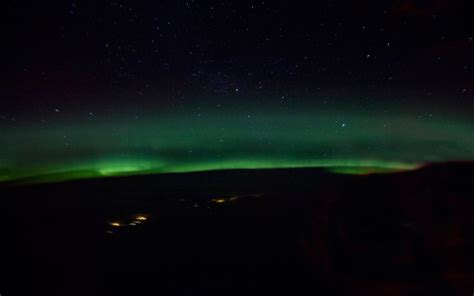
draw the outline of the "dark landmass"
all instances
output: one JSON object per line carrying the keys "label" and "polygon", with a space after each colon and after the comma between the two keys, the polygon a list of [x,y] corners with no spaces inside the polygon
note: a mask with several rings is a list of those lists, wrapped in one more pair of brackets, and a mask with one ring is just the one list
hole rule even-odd
{"label": "dark landmass", "polygon": [[4,184],[0,189],[0,212],[2,229],[0,294],[8,295],[247,295],[471,295],[474,291],[474,163],[431,164],[416,171],[358,176],[333,174],[317,169],[244,170],[108,178],[23,186]]}

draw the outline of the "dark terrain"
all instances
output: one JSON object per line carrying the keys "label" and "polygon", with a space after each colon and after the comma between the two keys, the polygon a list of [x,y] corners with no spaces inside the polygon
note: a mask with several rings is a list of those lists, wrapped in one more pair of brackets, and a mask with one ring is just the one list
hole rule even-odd
{"label": "dark terrain", "polygon": [[411,172],[362,176],[330,174],[319,169],[253,170],[220,171],[200,173],[157,175],[87,180],[52,184],[15,186],[11,184],[0,186],[1,235],[0,292],[1,296],[34,295],[272,295],[472,295],[474,291],[474,163],[452,163],[428,166]]}

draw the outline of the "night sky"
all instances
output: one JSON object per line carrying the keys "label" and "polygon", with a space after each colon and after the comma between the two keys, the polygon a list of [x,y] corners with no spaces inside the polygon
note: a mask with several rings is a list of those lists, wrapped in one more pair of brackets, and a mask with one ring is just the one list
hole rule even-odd
{"label": "night sky", "polygon": [[428,162],[474,160],[474,23],[470,1],[426,0],[358,1],[118,1],[69,1],[57,3],[38,1],[32,3],[16,2],[5,5],[0,103],[0,182],[36,176],[51,180],[143,173],[185,172],[218,169],[255,168],[322,167],[338,172],[411,169]]}

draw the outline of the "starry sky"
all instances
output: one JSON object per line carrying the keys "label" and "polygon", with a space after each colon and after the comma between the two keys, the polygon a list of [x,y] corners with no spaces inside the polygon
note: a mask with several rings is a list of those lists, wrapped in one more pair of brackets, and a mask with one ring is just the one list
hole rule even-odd
{"label": "starry sky", "polygon": [[53,2],[11,3],[6,5],[3,64],[0,95],[0,182],[32,177],[54,180],[143,173],[187,172],[220,169],[310,167],[323,167],[339,172],[412,169],[428,162],[474,160],[474,26],[469,1],[426,0],[356,1],[125,1],[70,1]]}

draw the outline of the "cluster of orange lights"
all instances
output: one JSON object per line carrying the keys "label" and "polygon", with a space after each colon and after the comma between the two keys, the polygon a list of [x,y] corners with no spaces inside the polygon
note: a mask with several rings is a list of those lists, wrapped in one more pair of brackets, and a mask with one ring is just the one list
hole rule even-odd
{"label": "cluster of orange lights", "polygon": [[232,196],[234,197],[222,198],[215,198],[211,200],[212,202],[217,203],[224,203],[230,201],[235,201],[239,199],[239,196]]}
{"label": "cluster of orange lights", "polygon": [[132,222],[128,223],[123,223],[119,221],[113,221],[109,222],[109,225],[113,227],[117,227],[132,226],[136,226],[136,225],[146,221],[148,220],[148,217],[144,215],[138,215],[134,217]]}
{"label": "cluster of orange lights", "polygon": [[[137,226],[137,225],[142,223],[148,220],[150,216],[143,214],[138,214],[134,216],[133,216],[131,220],[131,222],[127,223],[122,222],[118,220],[111,221],[108,223],[110,226],[118,228],[119,227]],[[210,201],[218,204],[222,204],[231,201],[235,201],[239,199],[239,196],[234,196],[226,198],[228,197],[222,198],[224,197],[214,198]]]}

